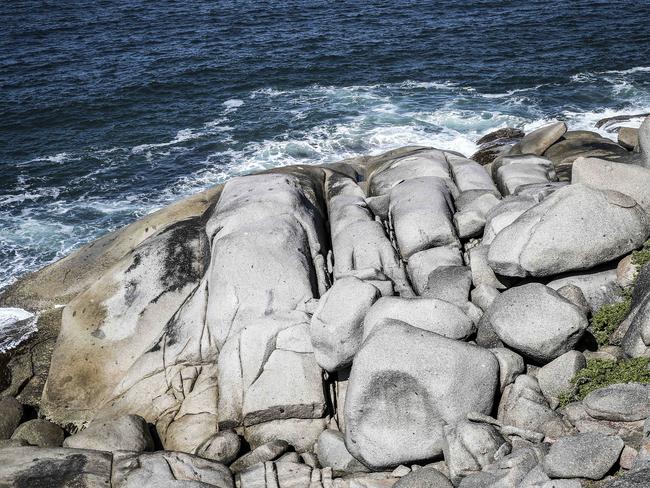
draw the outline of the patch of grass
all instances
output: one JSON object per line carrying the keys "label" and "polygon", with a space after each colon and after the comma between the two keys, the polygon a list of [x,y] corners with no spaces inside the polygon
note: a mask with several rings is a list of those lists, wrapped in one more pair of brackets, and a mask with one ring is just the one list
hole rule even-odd
{"label": "patch of grass", "polygon": [[631,262],[640,268],[650,262],[650,240],[644,244],[643,248],[637,251],[632,251]]}
{"label": "patch of grass", "polygon": [[576,374],[571,380],[572,388],[569,392],[562,393],[559,398],[560,406],[564,406],[571,402],[583,400],[590,392],[613,384],[624,383],[633,383],[631,382],[650,384],[650,370],[648,366],[650,358],[635,358],[617,361],[612,360],[592,359],[587,361],[587,366]]}
{"label": "patch of grass", "polygon": [[607,344],[610,336],[618,327],[630,311],[631,303],[631,297],[629,293],[625,293],[623,301],[602,306],[591,318],[591,331],[596,339],[597,343],[602,346]]}

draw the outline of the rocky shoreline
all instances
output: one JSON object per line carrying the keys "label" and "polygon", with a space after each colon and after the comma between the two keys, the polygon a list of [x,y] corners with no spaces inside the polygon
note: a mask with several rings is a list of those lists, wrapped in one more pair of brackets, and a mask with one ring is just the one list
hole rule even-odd
{"label": "rocky shoreline", "polygon": [[536,487],[650,487],[650,202],[650,121],[647,117],[640,129],[621,128],[618,144],[590,131],[572,131],[561,121],[528,133],[506,128],[482,138],[480,151],[471,157],[427,147],[404,147],[381,155],[356,158],[325,166],[292,166],[241,177],[177,203],[98,240],[14,284],[0,295],[0,307],[28,311],[16,319],[37,322],[29,338],[0,357],[0,486],[295,488]]}

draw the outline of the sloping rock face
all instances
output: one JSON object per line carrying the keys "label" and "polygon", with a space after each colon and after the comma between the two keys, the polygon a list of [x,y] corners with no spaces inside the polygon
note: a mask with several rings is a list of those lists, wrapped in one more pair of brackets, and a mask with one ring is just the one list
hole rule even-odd
{"label": "sloping rock face", "polygon": [[[381,488],[393,486],[527,487],[576,486],[576,477],[605,478],[618,469],[632,470],[627,479],[639,479],[648,461],[650,400],[646,384],[609,385],[565,406],[564,397],[577,394],[572,378],[598,357],[650,356],[650,264],[636,274],[635,253],[650,235],[649,190],[642,184],[646,126],[639,131],[640,151],[628,153],[614,142],[607,143],[617,162],[579,159],[593,149],[594,134],[569,130],[558,122],[527,135],[485,167],[455,152],[411,146],[377,156],[356,158],[323,167],[295,166],[237,178],[135,223],[22,280],[0,296],[0,306],[22,308],[36,315],[38,331],[0,363],[0,486],[39,486],[52,480],[62,485],[115,487],[168,486],[266,488]],[[596,345],[589,316],[625,297],[633,285],[630,312],[616,333],[621,347]],[[608,448],[606,457],[591,454],[589,438]],[[621,281],[616,272],[619,257],[629,270]]]}

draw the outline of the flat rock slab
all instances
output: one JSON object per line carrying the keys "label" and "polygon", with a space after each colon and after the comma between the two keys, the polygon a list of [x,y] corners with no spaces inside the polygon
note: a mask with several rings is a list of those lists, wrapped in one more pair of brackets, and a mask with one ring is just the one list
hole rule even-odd
{"label": "flat rock slab", "polygon": [[442,429],[445,423],[452,423],[464,418],[471,411],[490,413],[499,380],[499,365],[494,355],[485,349],[441,336],[394,320],[388,320],[376,326],[364,342],[354,361],[350,376],[345,405],[346,444],[351,454],[368,466],[377,469],[431,458],[442,452],[443,440]]}
{"label": "flat rock slab", "polygon": [[586,412],[592,417],[597,419],[628,422],[646,419],[650,416],[650,386],[636,383],[629,383],[627,384],[615,384],[594,391],[588,394],[583,401]]}

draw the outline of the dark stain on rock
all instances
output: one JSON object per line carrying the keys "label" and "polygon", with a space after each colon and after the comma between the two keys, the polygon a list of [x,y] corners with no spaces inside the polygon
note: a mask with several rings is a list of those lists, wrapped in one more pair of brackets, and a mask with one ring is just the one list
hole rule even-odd
{"label": "dark stain on rock", "polygon": [[126,273],[130,273],[131,272],[140,265],[141,262],[141,258],[140,254],[135,253],[133,257],[133,260],[130,266],[127,268]]}
{"label": "dark stain on rock", "polygon": [[209,260],[209,252],[206,235],[200,219],[191,219],[177,223],[166,229],[166,243],[164,263],[164,270],[160,280],[168,291],[175,291],[190,283],[200,281]]}
{"label": "dark stain on rock", "polygon": [[26,471],[20,474],[15,480],[14,486],[17,488],[62,488],[72,486],[86,486],[81,478],[87,461],[84,455],[79,454],[75,454],[63,459],[51,459],[37,460],[36,458]]}
{"label": "dark stain on rock", "polygon": [[99,339],[103,339],[105,338],[105,334],[101,329],[97,329],[91,333],[92,336]]}

